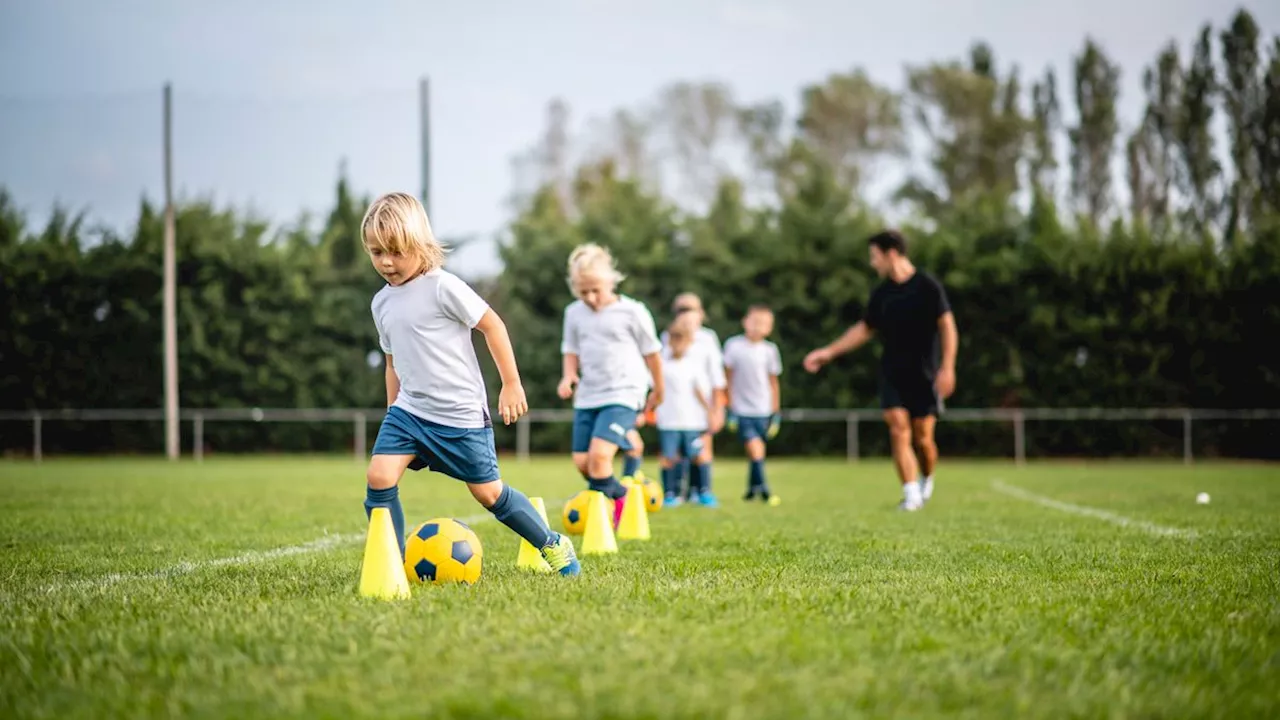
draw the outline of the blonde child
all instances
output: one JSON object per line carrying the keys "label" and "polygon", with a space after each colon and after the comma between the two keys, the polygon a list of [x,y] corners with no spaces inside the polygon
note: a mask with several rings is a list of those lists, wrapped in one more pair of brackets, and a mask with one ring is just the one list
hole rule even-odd
{"label": "blonde child", "polygon": [[752,306],[743,319],[744,334],[729,338],[724,345],[724,360],[729,390],[729,415],[727,427],[738,434],[745,447],[750,463],[747,492],[743,499],[750,501],[757,496],[771,505],[778,505],[780,499],[771,493],[766,480],[764,465],[766,442],[776,436],[780,427],[780,396],[779,377],[782,372],[780,354],[776,345],[767,339],[773,329],[774,315],[766,306]]}
{"label": "blonde child", "polygon": [[361,226],[364,245],[375,269],[388,283],[372,299],[372,313],[386,361],[387,412],[378,432],[367,472],[366,516],[376,507],[388,508],[404,556],[404,517],[397,486],[405,471],[427,468],[465,482],[473,497],[495,517],[537,548],[553,569],[566,576],[579,575],[580,565],[570,539],[550,530],[525,495],[500,480],[486,390],[471,339],[472,329],[482,333],[503,381],[498,406],[504,424],[514,422],[529,409],[505,324],[479,295],[459,278],[443,269],[444,251],[433,235],[424,207],[413,195],[393,192],[379,197],[368,209]]}
{"label": "blonde child", "polygon": [[706,437],[713,408],[710,383],[706,382],[706,375],[700,355],[694,351],[699,327],[698,317],[686,312],[677,316],[664,335],[668,340],[661,359],[665,392],[663,401],[656,411],[661,456],[660,463],[665,494],[670,500],[678,496],[679,469],[680,463],[689,462],[700,468],[709,485],[711,454]]}
{"label": "blonde child", "polygon": [[622,278],[609,251],[590,242],[575,249],[568,259],[568,281],[577,300],[565,308],[562,339],[563,375],[557,390],[561,399],[573,398],[575,413],[572,440],[572,461],[591,487],[615,501],[615,525],[621,516],[626,490],[613,474],[613,462],[618,449],[630,450],[629,431],[633,430],[639,409],[651,409],[662,402],[663,388],[659,343],[652,314],[643,303],[615,292]]}

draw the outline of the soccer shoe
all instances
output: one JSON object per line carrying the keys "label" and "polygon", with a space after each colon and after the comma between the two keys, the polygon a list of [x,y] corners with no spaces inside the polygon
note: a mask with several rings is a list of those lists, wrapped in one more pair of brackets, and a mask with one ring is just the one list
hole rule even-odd
{"label": "soccer shoe", "polygon": [[697,496],[697,501],[701,506],[709,508],[718,508],[719,506],[718,500],[710,493],[699,493]]}
{"label": "soccer shoe", "polygon": [[742,499],[745,501],[749,502],[754,500],[756,496],[756,489],[752,488],[745,493]]}
{"label": "soccer shoe", "polygon": [[677,507],[683,504],[684,500],[679,495],[673,494],[667,494],[664,498],[663,506],[669,508]]}
{"label": "soccer shoe", "polygon": [[904,499],[898,504],[897,509],[901,511],[912,512],[920,510],[923,506],[923,503],[910,503]]}
{"label": "soccer shoe", "polygon": [[576,576],[580,574],[580,565],[572,541],[567,537],[555,532],[552,541],[541,548],[541,554],[553,570],[557,571],[563,576]]}
{"label": "soccer shoe", "polygon": [[932,478],[926,478],[921,483],[921,493],[923,501],[927,501],[932,497],[934,486],[934,482]]}

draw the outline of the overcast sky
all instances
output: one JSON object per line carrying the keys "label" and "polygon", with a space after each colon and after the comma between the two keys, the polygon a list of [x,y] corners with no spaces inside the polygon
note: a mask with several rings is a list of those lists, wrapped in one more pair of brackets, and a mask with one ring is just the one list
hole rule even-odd
{"label": "overcast sky", "polygon": [[[179,195],[250,207],[275,222],[292,222],[304,211],[327,212],[340,159],[346,158],[351,181],[361,193],[419,189],[417,79],[426,74],[432,81],[433,222],[441,236],[491,235],[511,216],[504,202],[512,187],[510,159],[537,139],[548,100],[559,95],[571,106],[575,127],[653,98],[661,87],[678,79],[728,82],[741,100],[782,99],[793,108],[802,85],[859,65],[878,80],[901,88],[905,64],[961,57],[976,38],[992,44],[1002,69],[1017,62],[1027,80],[1051,63],[1059,70],[1060,91],[1070,97],[1070,60],[1088,33],[1122,66],[1122,115],[1130,126],[1141,108],[1139,72],[1171,38],[1186,49],[1206,20],[1221,28],[1238,7],[1248,7],[1269,37],[1280,32],[1280,2],[1221,3],[1210,0],[934,1],[730,0],[561,0],[458,3],[315,0],[294,3],[229,0],[202,3],[149,0],[0,0],[0,183],[8,187],[33,222],[43,222],[56,199],[126,231],[142,196],[162,198],[160,87],[171,80],[175,89],[175,184]],[[497,262],[484,242],[453,258],[459,272],[491,271]]]}

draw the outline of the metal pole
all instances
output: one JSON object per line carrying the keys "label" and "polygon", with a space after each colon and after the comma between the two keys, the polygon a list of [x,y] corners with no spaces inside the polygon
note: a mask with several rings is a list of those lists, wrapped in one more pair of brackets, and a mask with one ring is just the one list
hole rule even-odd
{"label": "metal pole", "polygon": [[357,413],[354,417],[354,443],[353,441],[355,461],[358,463],[365,461],[367,442],[366,415],[363,413]]}
{"label": "metal pole", "polygon": [[846,446],[847,462],[855,463],[859,461],[859,418],[857,414],[853,413],[849,413],[846,417]]}
{"label": "metal pole", "polygon": [[42,462],[43,456],[43,433],[42,429],[43,421],[42,416],[38,413],[33,414],[33,458],[36,463]]}
{"label": "metal pole", "polygon": [[516,438],[517,450],[517,459],[522,462],[530,460],[530,439],[531,431],[530,424],[531,422],[527,415],[518,420],[516,426],[517,440]]}
{"label": "metal pole", "polygon": [[1192,428],[1193,418],[1193,414],[1191,410],[1185,410],[1183,417],[1183,454],[1184,464],[1191,465],[1193,461]]}
{"label": "metal pole", "polygon": [[430,188],[430,117],[429,94],[429,80],[425,76],[420,79],[419,93],[421,137],[421,167],[422,201],[429,218],[431,217]]}
{"label": "metal pole", "polygon": [[1016,410],[1014,416],[1015,464],[1021,466],[1025,464],[1025,417],[1022,410]]}
{"label": "metal pole", "polygon": [[180,454],[180,443],[176,327],[176,306],[175,215],[172,197],[172,98],[171,83],[165,83],[163,97],[163,140],[165,208],[163,238],[163,321],[164,347],[164,383],[166,438],[166,455],[171,460],[177,459]]}
{"label": "metal pole", "polygon": [[202,414],[197,414],[194,416],[193,429],[193,452],[196,462],[202,462],[203,458],[203,446],[204,418]]}

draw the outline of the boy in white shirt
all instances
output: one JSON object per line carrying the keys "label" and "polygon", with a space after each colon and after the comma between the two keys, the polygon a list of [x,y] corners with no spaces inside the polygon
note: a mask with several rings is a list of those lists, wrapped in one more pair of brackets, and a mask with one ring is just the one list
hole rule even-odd
{"label": "boy in white shirt", "polygon": [[585,244],[572,251],[568,263],[569,285],[578,299],[565,308],[562,342],[563,375],[557,390],[560,399],[573,398],[575,413],[572,440],[573,462],[590,487],[614,500],[614,525],[620,520],[627,490],[614,475],[613,462],[619,449],[628,450],[632,446],[628,436],[642,407],[648,411],[662,402],[663,388],[659,341],[652,315],[643,303],[615,292],[617,284],[625,278],[616,270],[611,254],[596,244]]}
{"label": "boy in white shirt", "polygon": [[667,345],[663,352],[664,400],[657,408],[656,416],[661,453],[660,464],[666,501],[673,501],[678,497],[679,487],[678,466],[684,462],[694,463],[709,482],[711,456],[705,438],[709,424],[709,415],[712,408],[710,397],[710,386],[706,383],[699,355],[691,350],[695,346],[698,327],[697,317],[687,313],[677,316],[666,333]]}
{"label": "boy in white shirt", "polygon": [[780,392],[779,377],[782,372],[780,353],[776,344],[766,339],[772,332],[774,321],[773,312],[767,307],[758,305],[750,307],[743,321],[744,334],[731,337],[724,345],[724,359],[729,389],[729,415],[727,425],[731,431],[736,430],[745,447],[750,463],[747,492],[743,499],[750,501],[758,495],[770,505],[778,505],[781,499],[772,494],[766,481],[764,464],[766,441],[775,438],[780,428]]}
{"label": "boy in white shirt", "polygon": [[499,520],[539,550],[550,566],[564,576],[579,575],[580,565],[570,539],[551,530],[523,493],[501,482],[486,391],[472,341],[472,329],[482,332],[503,381],[498,407],[505,425],[514,422],[529,409],[505,324],[479,295],[459,278],[443,269],[444,251],[432,233],[425,210],[417,198],[406,193],[389,193],[378,198],[369,208],[361,224],[364,245],[374,267],[388,284],[375,295],[371,308],[386,363],[387,412],[381,424],[367,469],[366,516],[376,507],[388,508],[403,558],[405,544],[403,511],[397,486],[405,470],[429,469],[465,482],[473,497]]}

